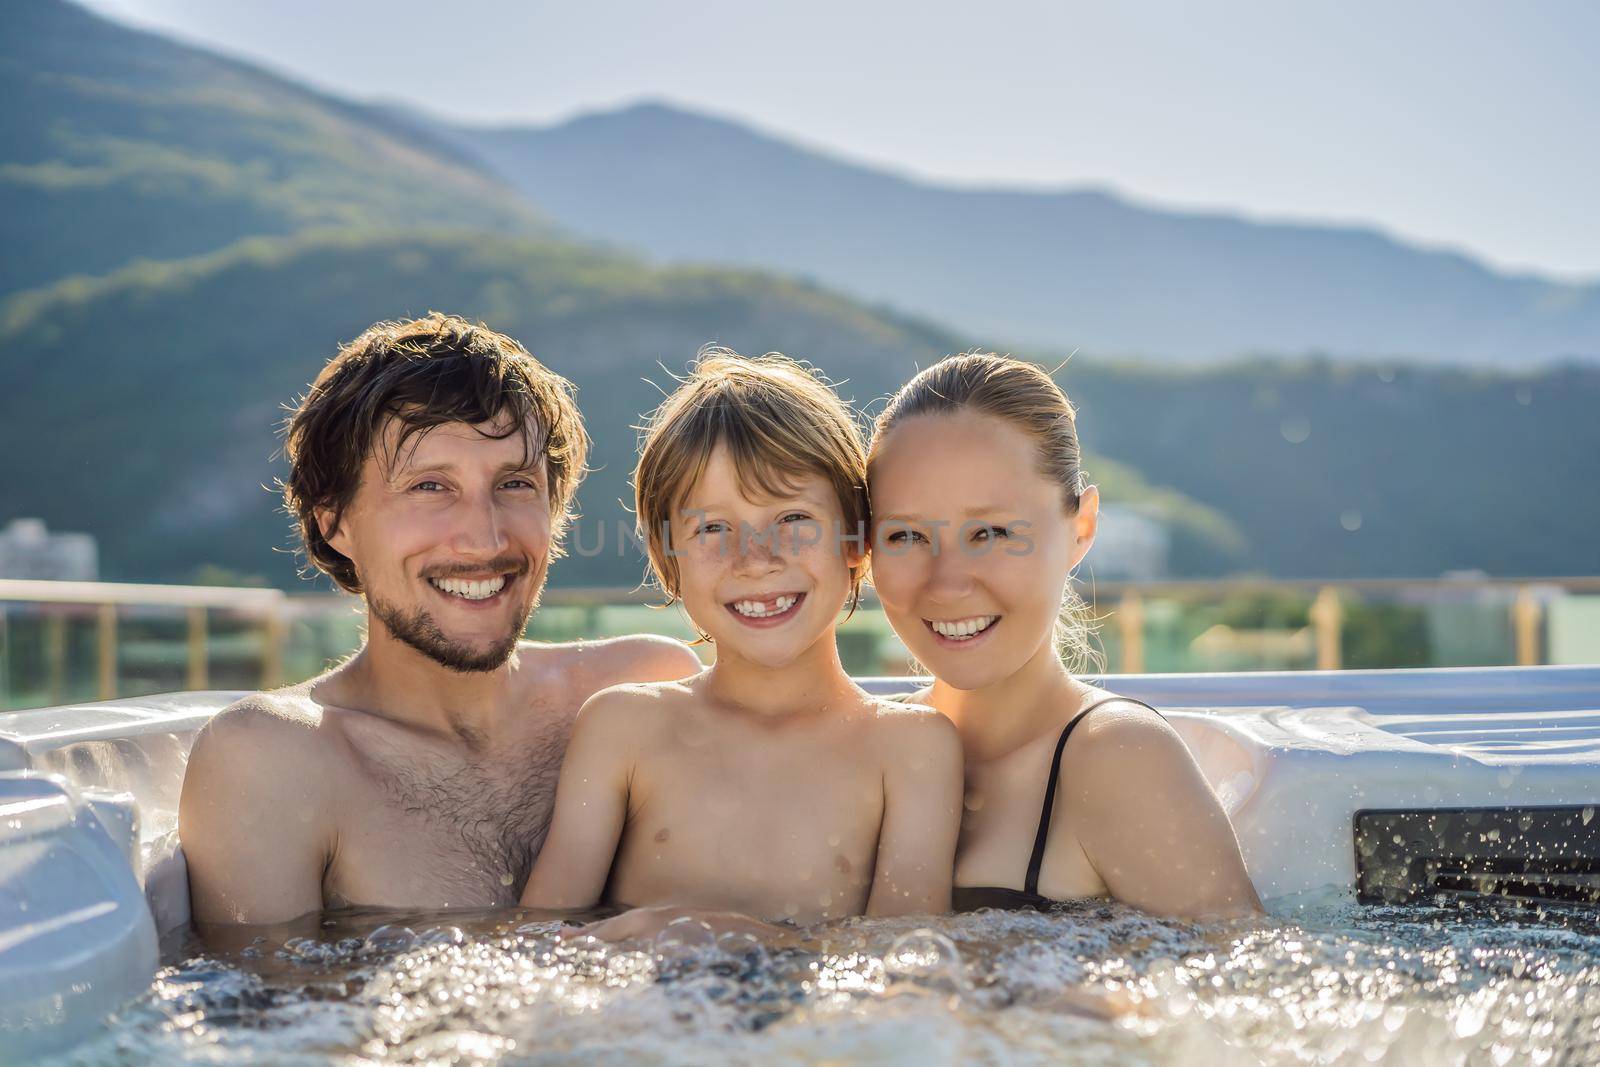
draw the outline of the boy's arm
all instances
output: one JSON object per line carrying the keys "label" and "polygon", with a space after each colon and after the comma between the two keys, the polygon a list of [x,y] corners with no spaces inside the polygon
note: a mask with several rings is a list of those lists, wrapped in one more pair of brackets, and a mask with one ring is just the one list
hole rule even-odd
{"label": "boy's arm", "polygon": [[959,735],[950,721],[934,711],[895,712],[886,723],[885,808],[867,914],[873,916],[944,913],[950,910],[954,860],[963,800],[963,759]]}
{"label": "boy's arm", "polygon": [[626,820],[630,772],[635,741],[626,728],[638,697],[622,687],[598,692],[585,703],[576,719],[560,774],[551,826],[520,900],[523,907],[556,910],[590,908],[600,901]]}

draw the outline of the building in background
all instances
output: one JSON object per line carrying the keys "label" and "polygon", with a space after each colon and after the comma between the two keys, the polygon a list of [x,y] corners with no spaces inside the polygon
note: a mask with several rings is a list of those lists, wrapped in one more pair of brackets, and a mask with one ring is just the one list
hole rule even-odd
{"label": "building in background", "polygon": [[98,552],[96,540],[90,534],[49,532],[43,520],[35,518],[18,518],[10,521],[0,533],[0,578],[93,581],[98,579]]}
{"label": "building in background", "polygon": [[1151,581],[1166,577],[1171,535],[1165,524],[1132,508],[1115,505],[1101,507],[1099,525],[1094,546],[1085,563],[1096,579],[1126,581]]}

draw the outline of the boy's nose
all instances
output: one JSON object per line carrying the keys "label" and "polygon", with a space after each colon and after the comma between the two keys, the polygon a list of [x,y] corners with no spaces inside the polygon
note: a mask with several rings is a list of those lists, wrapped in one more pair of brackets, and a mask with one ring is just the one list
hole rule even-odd
{"label": "boy's nose", "polygon": [[782,555],[770,530],[743,529],[735,540],[733,565],[736,572],[742,574],[765,574],[781,568],[783,564]]}

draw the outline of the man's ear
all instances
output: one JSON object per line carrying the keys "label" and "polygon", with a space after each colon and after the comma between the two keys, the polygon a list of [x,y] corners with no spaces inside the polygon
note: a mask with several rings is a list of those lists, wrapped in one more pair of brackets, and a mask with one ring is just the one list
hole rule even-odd
{"label": "man's ear", "polygon": [[348,538],[344,532],[343,525],[334,509],[330,508],[315,508],[313,516],[324,539],[331,548],[348,558],[352,556],[348,546]]}
{"label": "man's ear", "polygon": [[1077,512],[1070,521],[1073,540],[1071,547],[1071,567],[1076,568],[1091,548],[1098,530],[1099,506],[1098,490],[1096,486],[1090,485],[1079,494],[1079,504]]}

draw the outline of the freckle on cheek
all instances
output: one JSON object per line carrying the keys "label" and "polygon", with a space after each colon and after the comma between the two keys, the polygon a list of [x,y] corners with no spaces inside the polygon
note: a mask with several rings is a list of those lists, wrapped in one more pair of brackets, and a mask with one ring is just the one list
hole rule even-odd
{"label": "freckle on cheek", "polygon": [[670,830],[667,828],[661,828],[654,836],[654,841],[658,843],[664,843],[668,841],[670,837]]}

